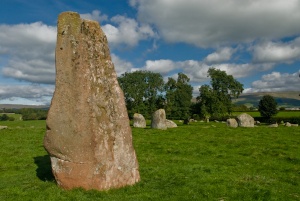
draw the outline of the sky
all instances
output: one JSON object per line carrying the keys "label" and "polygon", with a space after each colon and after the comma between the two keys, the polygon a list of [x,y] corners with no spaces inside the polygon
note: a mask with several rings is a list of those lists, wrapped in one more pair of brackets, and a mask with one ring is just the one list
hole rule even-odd
{"label": "sky", "polygon": [[49,105],[55,88],[55,54],[57,17],[61,12],[70,11],[78,12],[82,18],[98,21],[108,40],[113,63],[118,76],[126,72],[132,72],[136,70],[147,70],[161,74],[166,82],[169,76],[176,79],[179,72],[186,74],[190,79],[190,84],[194,87],[193,94],[196,98],[199,94],[199,87],[204,84],[209,84],[208,69],[212,67],[222,70],[231,75],[244,85],[244,93],[286,91],[294,91],[299,94],[300,88],[300,0],[162,0],[88,0],[84,1],[74,0],[1,0],[0,5],[0,104]]}

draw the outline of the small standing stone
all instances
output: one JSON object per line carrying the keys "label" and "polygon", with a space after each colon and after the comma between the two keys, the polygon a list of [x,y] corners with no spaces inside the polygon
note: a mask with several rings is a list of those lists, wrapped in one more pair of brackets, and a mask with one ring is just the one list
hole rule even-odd
{"label": "small standing stone", "polygon": [[291,123],[287,122],[285,124],[286,127],[291,127]]}
{"label": "small standing stone", "polygon": [[243,113],[239,115],[238,114],[237,119],[238,125],[241,127],[254,127],[254,118],[248,114],[247,113]]}
{"label": "small standing stone", "polygon": [[278,127],[278,124],[276,123],[275,124],[271,124],[267,127]]}
{"label": "small standing stone", "polygon": [[166,116],[165,111],[164,109],[160,109],[156,111],[155,111],[152,116],[151,124],[151,128],[159,129],[164,130],[168,129],[167,128],[166,123]]}
{"label": "small standing stone", "polygon": [[135,113],[133,117],[133,127],[140,128],[145,128],[146,126],[146,121],[143,115],[141,114]]}
{"label": "small standing stone", "polygon": [[166,119],[166,124],[167,128],[176,128],[177,126],[178,125],[174,122],[170,120]]}
{"label": "small standing stone", "polygon": [[226,122],[228,127],[233,127],[234,128],[238,127],[238,123],[237,123],[236,119],[230,118],[229,120],[228,118]]}
{"label": "small standing stone", "polygon": [[0,130],[3,129],[7,129],[9,127],[7,126],[0,126]]}

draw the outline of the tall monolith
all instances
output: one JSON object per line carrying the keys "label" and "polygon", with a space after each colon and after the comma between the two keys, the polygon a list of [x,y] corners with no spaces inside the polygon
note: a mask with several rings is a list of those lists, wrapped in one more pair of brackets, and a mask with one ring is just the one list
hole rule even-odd
{"label": "tall monolith", "polygon": [[134,184],[140,180],[137,158],[132,143],[132,134],[124,99],[124,95],[118,83],[116,74],[111,58],[106,37],[97,22],[81,19],[78,13],[70,12],[64,12],[59,15],[57,29],[56,60],[56,82],[55,89],[47,119],[47,129],[44,141],[44,145],[50,156],[51,160],[52,170],[58,185],[65,189],[70,189],[80,187],[86,189],[106,190]]}

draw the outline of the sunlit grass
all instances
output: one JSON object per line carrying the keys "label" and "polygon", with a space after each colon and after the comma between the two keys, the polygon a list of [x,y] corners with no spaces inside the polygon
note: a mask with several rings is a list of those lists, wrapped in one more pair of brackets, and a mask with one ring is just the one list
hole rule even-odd
{"label": "sunlit grass", "polygon": [[32,121],[22,122],[7,122],[8,129],[0,131],[0,149],[1,153],[0,162],[0,200],[119,200],[263,200],[300,200],[300,132],[299,127],[287,127],[269,128],[265,126],[250,128],[229,128],[223,123],[193,123],[189,125],[179,124],[178,128],[169,129],[165,131],[150,129],[133,128],[133,136],[135,149],[137,153],[142,181],[133,186],[102,192],[77,189],[69,191],[62,190],[56,185],[51,172],[49,158],[43,147],[42,142],[45,131],[45,121]]}
{"label": "sunlit grass", "polygon": [[[274,116],[279,117],[300,117],[300,111],[280,111]],[[258,111],[249,111],[245,112],[233,112],[232,116],[236,116],[242,113],[246,113],[250,115],[255,118],[256,117],[261,117],[260,112]]]}

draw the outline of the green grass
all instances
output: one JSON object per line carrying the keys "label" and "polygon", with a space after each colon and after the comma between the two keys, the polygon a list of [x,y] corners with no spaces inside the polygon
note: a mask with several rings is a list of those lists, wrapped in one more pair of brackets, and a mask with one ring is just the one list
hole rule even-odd
{"label": "green grass", "polygon": [[[300,111],[279,111],[275,117],[300,117]],[[255,117],[259,117],[261,116],[259,111],[249,111],[245,112],[233,112],[233,115],[236,116],[243,113],[246,113],[250,115],[255,118]]]}
{"label": "green grass", "polygon": [[69,191],[62,190],[56,185],[51,172],[49,157],[43,147],[42,142],[45,131],[45,121],[22,121],[18,122],[6,122],[8,129],[0,131],[0,200],[117,200],[179,200],[283,200],[300,200],[300,127],[287,127],[269,128],[265,126],[250,128],[228,128],[224,123],[194,123],[163,131],[159,130],[133,128],[133,137],[140,167],[141,181],[133,186],[101,192],[93,190],[87,191],[76,189]]}

